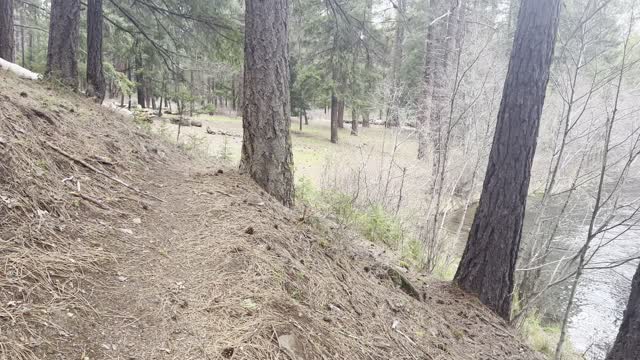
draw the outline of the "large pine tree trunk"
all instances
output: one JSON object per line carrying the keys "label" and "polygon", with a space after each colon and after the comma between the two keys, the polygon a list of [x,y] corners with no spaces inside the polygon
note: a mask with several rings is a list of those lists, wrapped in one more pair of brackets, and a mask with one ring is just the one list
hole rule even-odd
{"label": "large pine tree trunk", "polygon": [[1,58],[10,62],[15,62],[15,50],[14,27],[14,21],[13,0],[0,0],[0,58]]}
{"label": "large pine tree trunk", "polygon": [[102,9],[102,0],[88,0],[87,17],[87,45],[88,49],[87,58],[87,96],[95,97],[98,102],[102,103],[105,97],[105,82],[103,70],[102,55],[103,24]]}
{"label": "large pine tree trunk", "polygon": [[289,68],[288,47],[288,0],[245,0],[245,58],[243,124],[244,134],[242,150],[241,169],[249,174],[265,190],[284,204],[291,207],[294,203],[294,192],[293,165],[290,132]]}
{"label": "large pine tree trunk", "polygon": [[76,56],[79,43],[80,5],[80,0],[51,0],[51,6],[46,75],[57,79],[66,85],[78,90],[78,64]]}
{"label": "large pine tree trunk", "polygon": [[640,354],[640,265],[639,265],[632,282],[632,286],[631,293],[616,340],[606,360],[623,360],[636,359]]}
{"label": "large pine tree trunk", "polygon": [[510,318],[515,266],[519,249],[533,157],[535,152],[540,121],[553,53],[560,8],[560,0],[523,0],[521,8],[508,71],[487,170],[479,205],[464,253],[454,280],[465,290],[477,294],[482,302],[506,319]]}

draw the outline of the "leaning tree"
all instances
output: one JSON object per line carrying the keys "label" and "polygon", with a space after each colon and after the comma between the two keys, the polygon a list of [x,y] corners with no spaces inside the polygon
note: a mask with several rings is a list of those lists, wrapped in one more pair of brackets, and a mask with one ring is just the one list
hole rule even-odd
{"label": "leaning tree", "polygon": [[289,72],[288,43],[288,0],[245,0],[245,52],[243,124],[244,134],[240,169],[247,173],[265,190],[287,206],[292,206],[294,202],[293,165],[290,133]]}
{"label": "leaning tree", "polygon": [[504,88],[486,175],[479,204],[466,247],[454,280],[462,289],[478,295],[481,301],[505,319],[510,318],[512,293],[514,288],[514,273],[521,237],[533,157],[535,152],[540,121],[552,60],[560,9],[560,0],[522,0],[507,76]]}

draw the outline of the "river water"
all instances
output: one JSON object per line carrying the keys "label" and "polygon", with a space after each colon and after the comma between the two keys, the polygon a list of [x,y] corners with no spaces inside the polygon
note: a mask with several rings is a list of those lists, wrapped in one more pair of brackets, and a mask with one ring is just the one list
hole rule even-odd
{"label": "river water", "polygon": [[[615,339],[630,291],[630,285],[637,266],[637,262],[630,262],[616,268],[608,269],[588,270],[579,285],[576,297],[576,305],[570,319],[569,332],[571,341],[575,349],[585,354],[588,359],[599,360],[605,358],[608,349]],[[611,231],[604,236],[603,241],[618,236],[620,237],[602,249],[593,260],[594,266],[600,267],[626,259],[640,252],[640,229],[632,229],[623,234],[619,231]],[[587,227],[579,229],[581,234],[586,234]],[[566,239],[565,241],[575,241],[575,239]]]}
{"label": "river water", "polygon": [[[630,292],[631,280],[639,263],[635,261],[610,269],[586,270],[578,287],[568,329],[569,339],[574,349],[590,360],[601,360],[605,358],[607,351],[615,339]],[[588,204],[572,204],[563,219],[554,244],[555,251],[550,257],[551,261],[576,252],[584,243],[588,230],[588,220],[585,215],[590,209]],[[601,248],[593,258],[592,265],[600,267],[640,254],[640,225],[620,234],[622,229],[610,231],[600,238],[593,241],[593,248],[617,236],[616,240]],[[545,293],[541,302],[546,319],[556,323],[560,321],[564,312],[569,294],[571,283],[568,281]],[[523,242],[530,241],[533,235],[533,226],[539,215],[539,198],[533,197],[529,199],[523,233]],[[468,233],[475,211],[475,206],[471,206],[465,222],[464,231]],[[460,220],[460,214],[454,214],[452,218],[452,230]],[[551,204],[549,212],[559,211],[558,204]],[[554,214],[546,215],[550,219]],[[461,244],[460,252],[465,244]]]}
{"label": "river water", "polygon": [[[609,231],[593,241],[587,258],[598,248],[579,283],[568,329],[570,341],[576,351],[591,360],[603,360],[609,348],[615,339],[628,298],[630,291],[631,280],[638,265],[637,260],[616,267],[607,269],[587,269],[605,267],[640,254],[640,227],[625,226]],[[554,252],[551,256],[552,260],[574,255],[584,243],[588,232],[588,223],[591,204],[575,201],[564,216],[553,246]],[[572,283],[568,281],[555,289],[547,293],[543,301],[547,317],[558,323],[562,318]],[[527,215],[528,219],[525,223],[525,232],[529,223],[537,216],[536,201],[530,201]],[[634,199],[639,192],[626,190],[625,198]],[[618,216],[624,217],[629,215],[630,210],[618,212]],[[550,204],[551,210],[546,210],[553,213],[556,206]],[[599,247],[602,243],[607,245]]]}

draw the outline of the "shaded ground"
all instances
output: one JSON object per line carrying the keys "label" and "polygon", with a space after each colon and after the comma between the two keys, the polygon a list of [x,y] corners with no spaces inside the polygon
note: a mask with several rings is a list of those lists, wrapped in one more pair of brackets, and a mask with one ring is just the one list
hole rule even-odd
{"label": "shaded ground", "polygon": [[0,359],[480,359],[536,359],[540,357],[518,341],[511,329],[472,298],[445,283],[434,282],[394,268],[394,256],[343,231],[331,223],[297,209],[284,209],[243,175],[211,163],[198,161],[150,135],[130,120],[119,118],[75,95],[65,95],[34,83],[24,83],[4,74],[0,83],[0,176],[0,262]]}

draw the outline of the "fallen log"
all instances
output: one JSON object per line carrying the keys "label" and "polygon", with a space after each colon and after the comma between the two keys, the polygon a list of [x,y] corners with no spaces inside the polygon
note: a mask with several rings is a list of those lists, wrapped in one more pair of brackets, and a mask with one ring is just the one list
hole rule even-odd
{"label": "fallen log", "polygon": [[206,132],[210,135],[217,135],[235,137],[242,137],[242,135],[233,133],[227,132],[220,130],[210,129],[212,128],[207,127]]}

